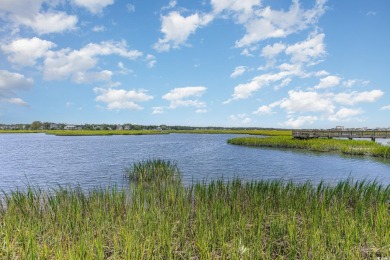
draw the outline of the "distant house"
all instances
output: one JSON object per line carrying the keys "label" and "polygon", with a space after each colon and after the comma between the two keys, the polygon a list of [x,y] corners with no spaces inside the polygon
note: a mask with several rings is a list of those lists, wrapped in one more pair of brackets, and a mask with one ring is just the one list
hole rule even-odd
{"label": "distant house", "polygon": [[116,130],[123,130],[123,126],[119,124],[117,125],[116,126]]}
{"label": "distant house", "polygon": [[334,129],[339,130],[343,130],[346,128],[343,126],[336,126],[336,128]]}
{"label": "distant house", "polygon": [[64,128],[64,130],[75,130],[78,128],[74,125],[66,125]]}

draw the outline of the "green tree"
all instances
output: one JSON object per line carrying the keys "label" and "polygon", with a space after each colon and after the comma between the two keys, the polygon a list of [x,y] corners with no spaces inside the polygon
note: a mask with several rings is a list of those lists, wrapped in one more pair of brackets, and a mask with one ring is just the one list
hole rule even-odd
{"label": "green tree", "polygon": [[33,121],[35,122],[32,122],[31,126],[31,130],[39,130],[42,126],[42,122],[38,121]]}

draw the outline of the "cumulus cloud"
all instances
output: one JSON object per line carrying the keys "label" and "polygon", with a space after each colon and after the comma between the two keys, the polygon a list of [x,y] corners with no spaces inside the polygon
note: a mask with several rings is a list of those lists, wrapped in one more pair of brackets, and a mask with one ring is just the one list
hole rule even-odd
{"label": "cumulus cloud", "polygon": [[35,32],[40,35],[44,34],[55,33],[71,30],[75,29],[78,21],[77,17],[73,15],[69,15],[63,12],[46,12],[44,13],[39,13],[32,18],[28,17],[19,17],[13,18],[17,23],[31,28]]}
{"label": "cumulus cloud", "polygon": [[268,45],[266,46],[262,49],[261,56],[262,56],[268,59],[272,59],[280,53],[284,51],[286,49],[286,45],[281,43],[276,43],[272,45]]}
{"label": "cumulus cloud", "polygon": [[174,109],[181,106],[190,107],[202,108],[206,106],[206,104],[198,99],[199,97],[203,96],[203,95],[207,89],[206,87],[200,86],[189,86],[191,87],[176,88],[172,90],[168,93],[162,96],[163,99],[170,101],[170,109]]}
{"label": "cumulus cloud", "polygon": [[319,119],[315,116],[300,116],[296,118],[290,118],[286,121],[284,122],[285,126],[293,128],[299,128],[303,126],[304,125],[308,124],[312,124]]}
{"label": "cumulus cloud", "polygon": [[27,78],[22,74],[10,72],[6,70],[0,70],[0,101],[24,106],[28,104],[21,99],[17,97],[15,97],[17,92],[21,90],[26,90],[31,88],[34,83],[33,78]]}
{"label": "cumulus cloud", "polygon": [[280,104],[284,101],[277,101],[273,103],[272,103],[269,105],[265,105],[261,106],[255,111],[252,113],[255,114],[259,115],[266,114],[273,114],[273,108],[274,108],[281,105]]}
{"label": "cumulus cloud", "polygon": [[160,52],[168,51],[172,48],[178,48],[183,45],[185,45],[188,38],[193,33],[199,28],[206,25],[213,20],[213,16],[206,14],[201,14],[195,13],[186,17],[182,16],[179,12],[175,11],[171,11],[168,15],[162,17],[162,22],[161,31],[164,35],[164,38],[160,38],[157,43],[154,44],[154,49]]}
{"label": "cumulus cloud", "polygon": [[309,62],[314,63],[320,58],[324,57],[326,53],[325,48],[324,40],[325,36],[323,33],[319,34],[315,32],[309,35],[308,39],[304,41],[288,46],[285,51],[286,54],[291,56],[291,63],[307,63]]}
{"label": "cumulus cloud", "polygon": [[292,90],[288,92],[288,98],[284,99],[280,104],[280,107],[284,109],[289,113],[308,112],[320,112],[333,113],[335,107],[330,97],[330,95],[326,94],[320,94],[314,91],[307,91],[309,92]]}
{"label": "cumulus cloud", "polygon": [[246,34],[241,39],[236,42],[236,47],[245,47],[266,39],[273,38],[283,38],[291,34],[305,29],[317,21],[320,16],[325,12],[324,8],[325,0],[317,0],[315,5],[312,9],[306,10],[302,9],[298,1],[294,0],[288,11],[283,11],[273,10],[268,6],[263,9],[256,11],[256,16],[244,23]]}
{"label": "cumulus cloud", "polygon": [[16,65],[21,66],[33,66],[36,64],[36,60],[45,56],[45,55],[51,48],[56,47],[56,44],[50,41],[44,40],[35,37],[30,39],[26,38],[17,39],[13,41],[8,44],[1,44],[0,47],[7,56],[8,61]]}
{"label": "cumulus cloud", "polygon": [[[54,7],[60,2],[56,1],[34,0],[29,1],[23,0],[2,0],[2,4],[0,6],[0,16],[7,22],[17,27],[24,26],[31,28],[34,32],[40,35],[44,34],[61,32],[75,29],[78,21],[77,17],[74,15],[69,15],[64,12],[54,10]],[[50,7],[47,11],[43,11],[42,8],[43,2]]]}
{"label": "cumulus cloud", "polygon": [[334,98],[335,102],[346,105],[353,105],[359,103],[365,102],[367,103],[371,103],[376,101],[384,95],[384,92],[381,90],[371,90],[373,91],[369,91],[359,92],[355,91],[347,93],[340,93],[336,94]]}
{"label": "cumulus cloud", "polygon": [[254,15],[254,11],[259,7],[261,6],[261,1],[259,0],[244,0],[246,1],[238,0],[211,0],[211,6],[212,4],[214,14],[218,14],[223,13],[232,14],[237,21],[237,22],[242,23],[246,22],[249,19]]}
{"label": "cumulus cloud", "polygon": [[317,89],[324,89],[334,87],[340,85],[341,79],[340,77],[336,76],[327,76],[327,77],[320,79],[320,81],[318,85],[313,88]]}
{"label": "cumulus cloud", "polygon": [[[231,98],[222,103],[227,104],[234,100],[245,99],[249,98],[252,94],[252,93],[257,91],[266,86],[272,83],[277,82],[286,78],[293,75],[300,75],[301,73],[300,67],[292,65],[287,64],[283,64],[279,67],[281,72],[275,73],[269,73],[260,75],[255,77],[250,81],[246,83],[242,83],[238,85],[234,88],[234,92]],[[290,82],[285,82],[286,85]]]}
{"label": "cumulus cloud", "polygon": [[233,73],[229,76],[232,78],[235,78],[243,74],[247,71],[247,67],[245,66],[238,66],[234,69]]}
{"label": "cumulus cloud", "polygon": [[46,55],[44,62],[44,78],[47,80],[63,80],[69,78],[77,83],[84,83],[96,81],[110,81],[112,73],[106,70],[98,71],[90,71],[97,66],[99,56],[116,55],[133,60],[137,59],[139,57],[143,54],[137,50],[127,50],[127,46],[126,42],[111,42],[103,42],[99,44],[91,43],[78,50],[63,49],[58,51],[49,51]]}
{"label": "cumulus cloud", "polygon": [[358,109],[342,108],[339,110],[334,114],[329,116],[328,119],[331,121],[346,121],[351,119],[351,117],[362,114],[363,112],[360,108]]}
{"label": "cumulus cloud", "polygon": [[103,9],[109,5],[112,5],[114,2],[114,0],[72,0],[75,5],[85,8],[91,12],[91,13],[96,14],[101,13]]}
{"label": "cumulus cloud", "polygon": [[135,110],[140,110],[144,108],[137,103],[140,102],[144,102],[153,99],[153,96],[147,94],[146,90],[132,90],[105,88],[95,88],[94,90],[97,95],[95,100],[99,102],[107,103],[107,110],[120,110],[124,109]]}

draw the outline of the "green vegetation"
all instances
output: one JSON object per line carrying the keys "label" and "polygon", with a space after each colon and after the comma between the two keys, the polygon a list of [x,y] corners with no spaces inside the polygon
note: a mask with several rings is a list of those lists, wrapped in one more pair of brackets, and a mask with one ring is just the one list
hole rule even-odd
{"label": "green vegetation", "polygon": [[160,134],[164,134],[163,132],[155,130],[45,130],[47,131],[43,131],[47,134],[51,134],[59,136],[91,136],[110,135],[149,135]]}
{"label": "green vegetation", "polygon": [[126,169],[126,175],[130,180],[143,183],[151,182],[155,183],[156,182],[172,182],[176,180],[180,182],[180,173],[177,164],[165,160],[159,159],[150,159],[142,162],[134,163],[131,168]]}
{"label": "green vegetation", "polygon": [[248,137],[241,137],[239,138],[235,138],[228,140],[228,143],[236,145],[240,145],[262,147],[290,148],[299,149],[303,149],[311,151],[328,152],[337,152],[349,155],[362,155],[380,157],[390,159],[390,146],[385,146],[371,141],[355,140],[324,139],[316,139],[300,140],[289,137],[270,137],[266,138]]}
{"label": "green vegetation", "polygon": [[[332,187],[321,183],[317,186],[279,181],[256,181],[244,182],[236,179],[225,183],[221,180],[184,186],[179,182],[163,180],[158,174],[144,174],[153,178],[129,178],[131,188],[129,193],[113,188],[84,192],[79,188],[58,188],[48,193],[38,189],[28,188],[26,192],[16,191],[5,196],[0,212],[0,259],[232,259],[371,259],[390,257],[390,186],[384,187],[376,183],[344,181]],[[163,169],[174,174],[164,174],[170,178],[176,175],[177,167],[173,164],[159,160],[150,160],[133,165],[131,173],[150,169],[159,171]]]}
{"label": "green vegetation", "polygon": [[190,129],[192,130],[163,130],[165,131],[157,130],[0,130],[0,133],[42,133],[51,134],[59,136],[88,136],[111,135],[140,135],[163,134],[177,133],[196,134],[245,134],[256,135],[279,136],[290,136],[292,135],[291,131],[287,130],[261,130],[229,129],[200,129],[196,130]]}
{"label": "green vegetation", "polygon": [[172,130],[168,132],[173,133],[183,133],[204,134],[244,134],[255,135],[276,136],[292,136],[292,131],[288,130],[262,130],[248,129],[250,130],[242,129],[218,129],[220,130],[214,129],[199,129],[197,130]]}

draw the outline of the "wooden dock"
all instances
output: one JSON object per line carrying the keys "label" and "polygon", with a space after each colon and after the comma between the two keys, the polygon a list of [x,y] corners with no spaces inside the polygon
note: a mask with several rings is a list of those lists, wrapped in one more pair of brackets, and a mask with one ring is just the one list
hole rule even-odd
{"label": "wooden dock", "polygon": [[365,131],[359,130],[293,130],[292,135],[294,139],[302,139],[325,138],[347,138],[351,140],[355,138],[364,138],[371,139],[373,142],[377,139],[383,139],[390,138],[390,131],[374,130],[363,130]]}

